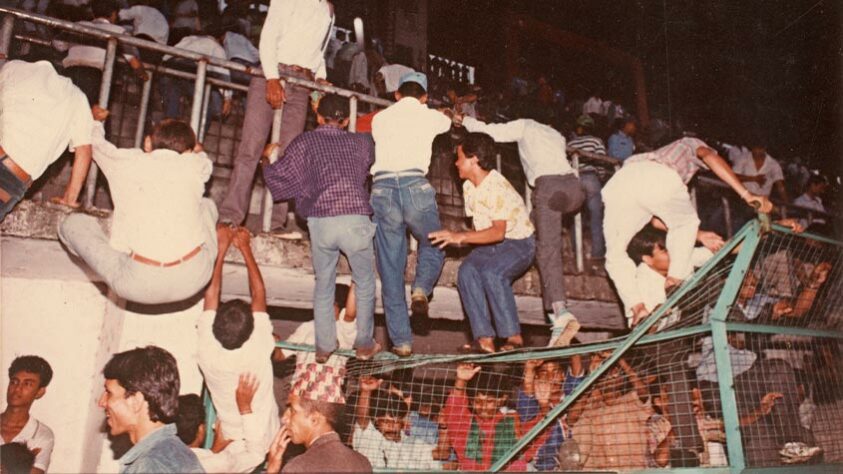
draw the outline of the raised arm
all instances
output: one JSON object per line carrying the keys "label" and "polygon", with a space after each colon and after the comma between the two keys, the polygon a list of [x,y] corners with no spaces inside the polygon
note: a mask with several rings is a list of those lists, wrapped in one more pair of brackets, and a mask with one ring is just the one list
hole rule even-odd
{"label": "raised arm", "polygon": [[204,300],[204,310],[215,310],[219,308],[222,278],[222,271],[224,263],[224,258],[227,251],[232,242],[233,230],[230,226],[222,224],[217,224],[218,250],[218,254],[215,261],[215,264],[211,280],[206,290]]}
{"label": "raised arm", "polygon": [[377,379],[371,376],[362,376],[359,382],[359,394],[356,408],[355,409],[355,420],[360,429],[366,429],[370,421],[370,414],[371,396],[372,392],[378,389],[383,382],[383,379]]}
{"label": "raised arm", "polygon": [[254,256],[251,248],[249,231],[242,227],[236,229],[233,239],[234,246],[240,250],[247,268],[251,298],[251,308],[253,312],[267,312],[266,292],[265,285],[261,273]]}

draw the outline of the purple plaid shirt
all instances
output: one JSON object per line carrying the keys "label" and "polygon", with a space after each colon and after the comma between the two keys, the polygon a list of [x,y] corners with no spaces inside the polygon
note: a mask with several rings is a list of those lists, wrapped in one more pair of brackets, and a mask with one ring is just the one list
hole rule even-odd
{"label": "purple plaid shirt", "polygon": [[372,211],[366,186],[369,169],[374,161],[374,147],[369,135],[350,133],[332,126],[322,126],[312,131],[303,133],[289,144],[283,156],[274,163],[263,167],[264,179],[275,201],[295,199],[297,213],[302,217],[327,217],[343,215],[371,215]]}

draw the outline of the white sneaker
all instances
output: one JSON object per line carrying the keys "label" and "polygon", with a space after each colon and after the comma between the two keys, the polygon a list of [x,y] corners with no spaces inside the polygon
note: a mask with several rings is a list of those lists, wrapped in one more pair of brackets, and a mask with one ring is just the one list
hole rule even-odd
{"label": "white sneaker", "polygon": [[564,347],[570,345],[571,341],[581,327],[576,318],[573,314],[566,310],[561,314],[556,314],[549,316],[553,322],[551,330],[551,336],[547,347]]}

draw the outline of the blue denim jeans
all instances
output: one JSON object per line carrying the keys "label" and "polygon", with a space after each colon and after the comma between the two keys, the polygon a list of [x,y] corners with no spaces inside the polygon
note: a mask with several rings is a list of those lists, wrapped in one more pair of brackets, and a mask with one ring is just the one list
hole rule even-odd
{"label": "blue denim jeans", "polygon": [[0,221],[2,221],[5,217],[23,197],[29,187],[29,183],[24,183],[3,164],[1,164],[5,157],[0,159]]}
{"label": "blue denim jeans", "polygon": [[[495,337],[506,338],[520,334],[521,330],[512,285],[513,281],[529,269],[534,259],[536,247],[535,236],[520,240],[507,239],[500,243],[476,247],[461,264],[458,274],[458,287],[463,306],[470,322],[473,338]],[[494,329],[491,323],[494,318]],[[491,307],[491,318],[489,313]]]}
{"label": "blue denim jeans", "polygon": [[444,263],[444,252],[430,244],[428,233],[442,229],[436,203],[436,192],[424,176],[402,176],[379,179],[373,183],[371,201],[376,225],[375,246],[377,253],[377,265],[381,280],[383,303],[390,340],[395,346],[412,344],[412,332],[408,315],[404,278],[407,260],[407,229],[418,242],[418,260],[412,289],[420,289],[429,295],[433,290]]}
{"label": "blue denim jeans", "polygon": [[355,348],[368,349],[373,345],[375,291],[376,287],[374,268],[375,264],[373,241],[375,226],[367,215],[342,215],[320,218],[312,217],[307,219],[310,236],[312,260],[315,276],[314,301],[314,312],[316,347],[319,352],[331,352],[337,349],[337,340],[334,307],[337,264],[340,252],[345,254],[351,268],[355,291],[357,310],[356,324],[357,332]]}
{"label": "blue denim jeans", "polygon": [[595,171],[586,171],[580,174],[580,180],[586,195],[586,204],[588,211],[588,215],[591,239],[592,244],[591,249],[591,258],[604,258],[606,252],[605,241],[603,233],[603,205],[601,193],[602,185]]}

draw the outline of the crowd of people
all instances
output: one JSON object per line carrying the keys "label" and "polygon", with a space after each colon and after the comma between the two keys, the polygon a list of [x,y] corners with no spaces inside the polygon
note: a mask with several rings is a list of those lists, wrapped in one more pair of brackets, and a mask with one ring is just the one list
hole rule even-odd
{"label": "crowd of people", "polygon": [[[0,220],[67,147],[76,153],[69,183],[56,203],[75,208],[92,160],[105,174],[114,206],[110,236],[87,213],[69,213],[59,225],[59,238],[69,252],[89,265],[119,297],[146,304],[177,303],[205,290],[204,311],[197,325],[198,362],[220,422],[208,428],[199,395],[179,396],[179,375],[173,355],[155,345],[115,354],[102,370],[106,385],[99,401],[112,435],[127,434],[133,447],[120,458],[121,472],[250,472],[265,462],[267,472],[367,471],[373,468],[487,470],[591,372],[598,369],[607,354],[591,354],[587,369],[579,355],[567,362],[540,360],[525,363],[511,413],[507,377],[478,365],[459,364],[445,403],[435,409],[413,403],[389,377],[358,376],[351,437],[340,434],[348,382],[347,358],[336,350],[353,350],[356,361],[370,361],[388,345],[374,338],[375,280],[380,277],[390,351],[400,359],[413,356],[413,320],[426,317],[448,246],[472,248],[459,267],[458,289],[473,340],[459,351],[486,354],[525,347],[512,284],[536,262],[540,273],[543,307],[551,322],[550,347],[568,346],[581,326],[568,303],[563,272],[563,221],[584,207],[589,211],[593,264],[604,268],[617,289],[630,329],[638,325],[725,242],[718,234],[704,230],[686,186],[699,170],[710,170],[744,201],[743,216],[772,211],[771,192],[788,201],[782,170],[759,143],[747,149],[727,146],[732,165],[714,147],[695,137],[675,138],[654,149],[640,150],[634,139],[637,123],[618,105],[589,99],[578,112],[571,141],[556,128],[532,117],[497,122],[475,110],[476,92],[452,87],[438,104],[425,73],[382,61],[367,47],[335,52],[333,71],[344,61],[361,77],[350,87],[395,99],[391,106],[359,117],[357,132],[349,132],[349,101],[336,95],[313,95],[303,86],[285,84],[284,77],[326,81],[325,53],[334,19],[333,5],[321,0],[271,1],[257,50],[235,27],[202,21],[195,0],[176,2],[166,16],[147,3],[122,9],[112,0],[92,0],[85,25],[122,33],[118,19],[133,21],[134,34],[206,55],[261,64],[264,76],[250,76],[242,135],[229,188],[219,208],[203,194],[213,166],[179,108],[189,90],[174,77],[162,82],[166,118],[151,128],[142,149],[120,149],[106,139],[109,111],[99,103],[105,49],[72,35],[53,39],[57,50],[67,52],[60,75],[50,62],[7,61],[0,70]],[[511,470],[552,470],[568,464],[560,450],[575,439],[584,469],[665,467],[675,459],[671,452],[670,389],[656,377],[643,378],[622,358],[595,387],[508,464]],[[314,346],[314,352],[277,350],[267,310],[266,289],[244,223],[257,165],[274,200],[273,231],[285,230],[288,200],[308,226],[314,274],[313,321],[301,326],[287,341]],[[735,374],[746,373],[746,425],[765,425],[794,445],[775,443],[757,448],[759,459],[776,462],[779,455],[806,462],[819,452],[804,431],[784,430],[800,412],[791,374],[773,362],[763,364],[733,342]],[[49,428],[28,414],[33,402],[44,394],[53,374],[48,363],[37,356],[24,356],[12,363],[6,410],[2,413],[3,462],[28,462],[33,472],[46,472],[54,439]],[[458,130],[454,161],[472,230],[444,229],[428,174],[435,136]],[[761,297],[769,298],[771,319],[801,318],[811,311],[836,262],[817,262],[786,295],[750,284],[739,296],[740,308],[756,308]],[[695,407],[707,466],[726,463],[721,434],[703,389]],[[251,301],[220,301],[225,254],[233,247],[240,252],[247,270]],[[532,214],[511,182],[496,169],[498,143],[515,143],[527,183],[532,189]],[[296,356],[296,369],[282,417],[273,396],[273,362]],[[567,158],[569,148],[622,158],[623,166],[614,173],[583,163],[575,170]],[[798,203],[819,211],[826,181],[812,176]],[[702,342],[696,383],[715,382],[710,340]],[[352,271],[353,288],[337,293],[336,276],[339,254],[346,255]],[[418,243],[418,258],[408,300],[405,286],[409,233]],[[606,147],[593,128],[607,116],[619,122]],[[267,145],[274,110],[284,105],[280,142]],[[148,80],[139,50],[121,51],[141,80]],[[232,96],[224,91],[214,114],[228,114]],[[544,102],[554,98],[545,79],[538,88]],[[216,430],[212,448],[201,448],[208,429]],[[305,445],[305,453],[290,458],[289,444]],[[304,132],[310,108],[319,126]],[[828,223],[814,219],[813,230],[828,234]],[[764,310],[745,309],[742,317],[752,321]],[[157,59],[178,68],[178,58]]]}

